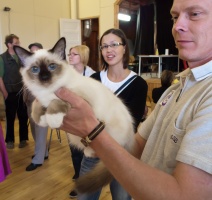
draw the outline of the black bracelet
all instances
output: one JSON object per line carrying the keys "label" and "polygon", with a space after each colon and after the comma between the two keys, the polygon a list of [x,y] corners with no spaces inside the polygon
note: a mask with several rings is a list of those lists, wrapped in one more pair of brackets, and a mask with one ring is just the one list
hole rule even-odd
{"label": "black bracelet", "polygon": [[81,139],[82,144],[86,147],[89,146],[89,145],[96,136],[100,133],[101,133],[101,132],[105,127],[105,123],[103,121],[99,121],[101,122],[93,129],[89,135],[84,138]]}

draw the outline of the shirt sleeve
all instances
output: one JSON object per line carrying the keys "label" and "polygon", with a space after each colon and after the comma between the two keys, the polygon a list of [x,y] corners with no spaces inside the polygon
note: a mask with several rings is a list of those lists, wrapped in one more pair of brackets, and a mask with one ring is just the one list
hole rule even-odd
{"label": "shirt sleeve", "polygon": [[148,140],[148,138],[151,132],[153,125],[154,127],[155,119],[155,111],[154,109],[144,122],[141,123],[138,128],[138,132],[141,137],[146,140]]}
{"label": "shirt sleeve", "polygon": [[2,57],[0,55],[0,77],[3,77],[4,73],[4,63]]}

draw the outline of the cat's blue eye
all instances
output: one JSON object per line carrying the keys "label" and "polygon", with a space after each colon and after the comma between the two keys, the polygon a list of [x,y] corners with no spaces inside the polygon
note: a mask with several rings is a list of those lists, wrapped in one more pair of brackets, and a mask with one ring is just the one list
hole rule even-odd
{"label": "cat's blue eye", "polygon": [[40,68],[36,66],[32,66],[34,67],[31,67],[31,72],[34,74],[38,74],[40,72]]}
{"label": "cat's blue eye", "polygon": [[49,65],[48,68],[50,71],[54,71],[57,67],[57,65],[53,63]]}

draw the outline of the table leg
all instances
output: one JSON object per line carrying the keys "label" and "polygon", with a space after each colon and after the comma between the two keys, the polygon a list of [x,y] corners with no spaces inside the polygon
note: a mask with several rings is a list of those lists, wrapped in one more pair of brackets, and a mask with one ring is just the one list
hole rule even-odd
{"label": "table leg", "polygon": [[158,78],[162,77],[161,76],[162,68],[162,59],[159,55],[158,60]]}
{"label": "table leg", "polygon": [[141,73],[141,57],[139,57],[139,65],[138,74],[140,77]]}

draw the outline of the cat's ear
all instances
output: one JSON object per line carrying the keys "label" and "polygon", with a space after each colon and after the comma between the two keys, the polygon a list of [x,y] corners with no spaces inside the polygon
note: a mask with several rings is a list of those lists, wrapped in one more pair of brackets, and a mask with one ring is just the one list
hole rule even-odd
{"label": "cat's ear", "polygon": [[62,60],[66,60],[66,56],[65,52],[66,46],[66,39],[63,37],[59,39],[52,49],[49,50],[49,51],[58,55]]}
{"label": "cat's ear", "polygon": [[24,66],[25,64],[25,62],[26,58],[27,58],[32,55],[32,53],[23,48],[19,46],[14,46],[13,48],[18,57],[21,61]]}

